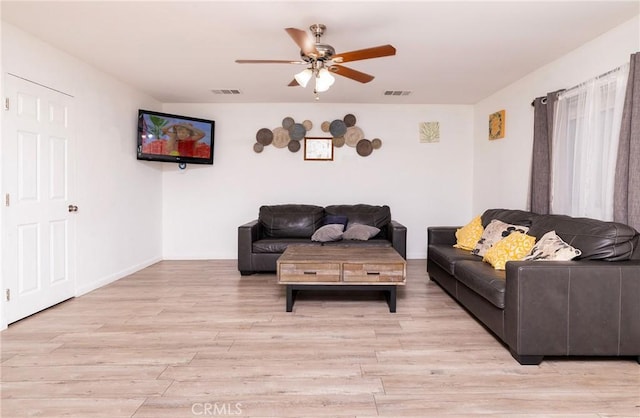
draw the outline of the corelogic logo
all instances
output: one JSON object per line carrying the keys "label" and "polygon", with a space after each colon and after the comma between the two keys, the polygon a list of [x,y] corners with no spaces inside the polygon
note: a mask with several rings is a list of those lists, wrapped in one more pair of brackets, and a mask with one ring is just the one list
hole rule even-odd
{"label": "corelogic logo", "polygon": [[201,402],[192,404],[191,411],[194,416],[227,416],[242,415],[242,404],[237,402],[235,403],[226,402],[228,403],[210,402]]}

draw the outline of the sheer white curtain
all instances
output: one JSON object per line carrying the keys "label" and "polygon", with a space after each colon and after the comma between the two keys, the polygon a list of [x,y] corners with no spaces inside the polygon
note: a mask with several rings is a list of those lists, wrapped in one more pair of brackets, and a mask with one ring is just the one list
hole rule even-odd
{"label": "sheer white curtain", "polygon": [[559,94],[555,111],[552,143],[551,198],[550,209],[551,213],[588,217],[604,220],[613,220],[613,205],[615,170],[623,107],[629,68],[628,64]]}

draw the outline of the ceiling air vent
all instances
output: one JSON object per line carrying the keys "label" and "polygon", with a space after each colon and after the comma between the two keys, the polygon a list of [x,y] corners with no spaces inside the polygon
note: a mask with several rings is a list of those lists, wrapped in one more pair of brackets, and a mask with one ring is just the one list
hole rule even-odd
{"label": "ceiling air vent", "polygon": [[411,94],[411,91],[393,90],[388,90],[384,92],[385,97],[386,96],[407,96]]}
{"label": "ceiling air vent", "polygon": [[241,94],[240,90],[236,89],[215,89],[211,90],[214,94],[229,95],[237,95]]}

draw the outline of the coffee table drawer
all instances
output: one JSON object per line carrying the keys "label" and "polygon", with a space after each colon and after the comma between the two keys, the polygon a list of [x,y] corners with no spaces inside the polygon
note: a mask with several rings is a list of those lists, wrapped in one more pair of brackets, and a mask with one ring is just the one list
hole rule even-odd
{"label": "coffee table drawer", "polygon": [[364,283],[387,282],[404,282],[405,278],[404,263],[344,263],[343,268],[343,282],[360,282]]}
{"label": "coffee table drawer", "polygon": [[279,283],[294,282],[340,282],[340,263],[279,263]]}

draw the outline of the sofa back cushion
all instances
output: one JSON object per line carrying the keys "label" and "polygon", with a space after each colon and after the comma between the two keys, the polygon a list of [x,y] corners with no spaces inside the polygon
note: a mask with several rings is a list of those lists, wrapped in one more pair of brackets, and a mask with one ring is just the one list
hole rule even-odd
{"label": "sofa back cushion", "polygon": [[496,219],[509,224],[530,227],[534,218],[539,215],[534,213],[520,210],[500,209],[487,209],[481,216],[482,225],[485,229],[492,220]]}
{"label": "sofa back cushion", "polygon": [[555,230],[557,235],[570,245],[582,251],[582,254],[576,259],[583,259],[617,261],[629,260],[638,244],[638,231],[627,225],[614,222],[609,222],[588,218],[580,218],[563,215],[538,215],[534,220],[528,233],[539,239],[547,232]]}
{"label": "sofa back cushion", "polygon": [[362,204],[356,204],[352,205],[332,205],[325,207],[325,213],[328,215],[341,215],[347,217],[348,224],[356,223],[366,225],[373,226],[377,228],[385,227],[391,220],[390,208],[387,205],[381,206]]}
{"label": "sofa back cushion", "polygon": [[274,238],[310,238],[317,229],[321,226],[324,215],[324,211],[322,207],[313,205],[289,204],[282,205],[269,205],[261,206],[259,210],[259,220],[264,236]]}

